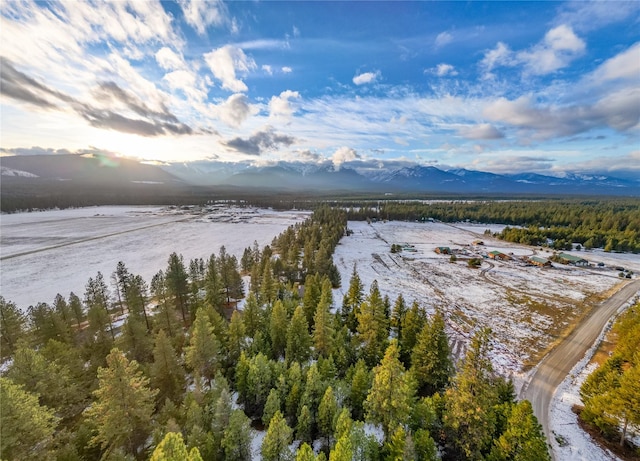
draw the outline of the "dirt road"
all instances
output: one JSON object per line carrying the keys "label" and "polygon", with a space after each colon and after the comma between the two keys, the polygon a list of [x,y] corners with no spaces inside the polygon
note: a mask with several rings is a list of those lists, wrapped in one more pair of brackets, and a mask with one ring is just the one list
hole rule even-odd
{"label": "dirt road", "polygon": [[523,397],[531,401],[535,415],[543,427],[547,439],[551,441],[551,435],[549,427],[549,410],[550,402],[557,387],[565,378],[574,366],[594,343],[610,318],[614,316],[619,307],[629,300],[640,288],[640,278],[627,284],[617,291],[613,296],[596,307],[592,311],[574,330],[570,335],[550,352],[540,363],[524,393]]}

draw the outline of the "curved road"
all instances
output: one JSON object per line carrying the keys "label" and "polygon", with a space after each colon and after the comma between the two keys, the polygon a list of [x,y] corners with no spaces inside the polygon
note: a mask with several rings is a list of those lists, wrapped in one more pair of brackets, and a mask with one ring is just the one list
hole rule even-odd
{"label": "curved road", "polygon": [[594,343],[610,318],[614,316],[617,310],[635,294],[640,290],[640,278],[625,285],[610,298],[594,308],[588,316],[574,329],[572,333],[548,354],[540,363],[525,391],[523,397],[531,401],[534,413],[542,426],[548,441],[552,440],[549,425],[549,410],[550,402],[557,387],[565,378],[574,366]]}

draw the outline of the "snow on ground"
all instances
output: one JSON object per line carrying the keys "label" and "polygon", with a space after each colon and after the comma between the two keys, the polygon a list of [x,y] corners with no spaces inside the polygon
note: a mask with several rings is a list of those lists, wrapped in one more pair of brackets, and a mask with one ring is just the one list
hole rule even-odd
{"label": "snow on ground", "polygon": [[192,258],[207,258],[224,244],[228,253],[240,258],[244,249],[257,241],[261,247],[271,243],[272,239],[292,224],[303,221],[310,213],[303,211],[276,212],[272,210],[215,205],[205,210],[158,207],[96,207],[3,215],[0,219],[0,294],[23,309],[38,302],[52,302],[58,292],[66,296],[72,291],[82,298],[87,280],[101,270],[108,284],[119,261],[123,261],[131,273],[140,275],[149,283],[153,275],[166,268],[169,255],[174,251],[183,255],[186,266]]}
{"label": "snow on ground", "polygon": [[[535,247],[504,242],[483,234],[488,225],[448,224],[436,222],[421,223],[390,221],[369,224],[365,222],[348,222],[353,234],[342,239],[336,249],[334,259],[342,277],[342,287],[336,290],[334,298],[339,303],[348,287],[354,263],[367,292],[372,281],[377,280],[382,293],[389,295],[392,302],[401,293],[409,304],[415,299],[430,313],[437,308],[442,309],[447,316],[454,354],[458,357],[462,355],[472,333],[479,327],[490,326],[495,334],[493,364],[500,373],[520,378],[523,367],[536,358],[531,353],[542,352],[580,312],[582,301],[589,302],[589,297],[609,290],[620,281],[613,269],[579,268],[556,264],[551,268],[541,268],[528,265],[519,258],[536,254],[547,257],[552,255]],[[456,251],[457,261],[450,263],[450,256],[437,254],[433,251],[440,246],[447,246]],[[392,243],[413,245],[415,252],[390,253]],[[513,257],[508,261],[493,260],[485,257],[494,249]],[[479,269],[469,268],[466,259],[479,256],[483,262]],[[592,253],[576,252],[589,259]],[[475,240],[482,240],[485,245],[473,245]],[[620,255],[606,254],[612,260]],[[491,225],[492,232],[500,226]]]}

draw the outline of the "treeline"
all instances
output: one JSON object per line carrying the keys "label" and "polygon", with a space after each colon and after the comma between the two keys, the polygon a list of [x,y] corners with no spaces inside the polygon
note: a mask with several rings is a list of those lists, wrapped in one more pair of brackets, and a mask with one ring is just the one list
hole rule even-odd
{"label": "treeline", "polygon": [[[616,338],[616,346],[612,354],[600,367],[590,374],[581,387],[580,394],[585,406],[580,413],[580,418],[588,424],[595,427],[607,438],[611,440],[617,440],[620,447],[624,446],[631,427],[635,428],[636,433],[640,428],[640,351],[638,347],[640,343],[640,304],[636,304],[627,310],[616,322],[612,330]],[[632,447],[640,452],[640,447]]]}
{"label": "treeline", "polygon": [[[240,263],[222,249],[206,261],[195,259],[186,264],[175,253],[170,256],[165,270],[157,273],[149,284],[119,263],[111,277],[114,290],[109,290],[102,274],[89,278],[83,298],[57,296],[52,305],[41,303],[24,314],[12,303],[0,298],[0,321],[3,357],[10,359],[0,380],[0,455],[2,459],[109,460],[170,460],[180,459],[251,460],[252,427],[266,430],[260,449],[262,460],[412,460],[521,459],[549,459],[545,441],[528,401],[516,402],[512,384],[493,373],[490,330],[478,330],[455,374],[442,313],[428,317],[416,301],[409,306],[401,295],[392,303],[373,283],[366,294],[355,267],[340,309],[334,309],[331,253],[346,228],[345,213],[321,207],[305,224],[293,226],[275,239],[271,247],[247,249]],[[245,296],[240,278],[245,270],[252,278],[242,311],[232,307]],[[304,277],[303,291],[294,281]]]}
{"label": "treeline", "polygon": [[447,222],[471,221],[481,223],[496,223],[519,227],[508,227],[495,236],[508,241],[530,245],[548,245],[548,238],[557,249],[565,249],[573,243],[577,243],[586,249],[603,248],[607,251],[619,251],[640,253],[640,202],[636,199],[603,199],[601,200],[557,200],[489,201],[451,201],[426,203],[418,201],[381,201],[375,204],[368,203],[348,207],[348,219],[353,220],[380,219],[422,221],[430,219]]}

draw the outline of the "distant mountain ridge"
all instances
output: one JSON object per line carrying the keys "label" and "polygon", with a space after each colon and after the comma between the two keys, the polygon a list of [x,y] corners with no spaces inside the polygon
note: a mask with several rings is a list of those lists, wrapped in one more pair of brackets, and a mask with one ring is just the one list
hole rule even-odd
{"label": "distant mountain ridge", "polygon": [[296,162],[278,162],[264,167],[241,162],[235,163],[212,161],[203,161],[157,165],[144,164],[134,160],[109,157],[65,154],[61,155],[39,155],[0,157],[3,181],[8,181],[4,188],[15,182],[68,181],[117,187],[123,184],[162,184],[170,186],[211,186],[250,189],[267,189],[277,191],[329,192],[352,191],[379,193],[514,194],[577,195],[611,195],[640,196],[640,180],[623,179],[597,174],[568,173],[561,177],[543,175],[536,173],[500,174],[462,169],[442,169],[418,164],[382,167],[355,162],[337,165],[327,162],[319,164]]}

